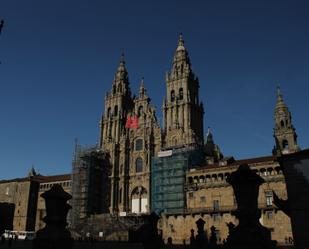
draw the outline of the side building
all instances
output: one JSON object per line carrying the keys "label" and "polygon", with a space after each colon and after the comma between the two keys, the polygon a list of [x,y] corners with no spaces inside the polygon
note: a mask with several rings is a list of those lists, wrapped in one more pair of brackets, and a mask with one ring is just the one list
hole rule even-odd
{"label": "side building", "polygon": [[[29,173],[27,177],[23,178],[19,178],[8,180],[0,180],[0,196],[1,222],[2,230],[29,231],[34,231],[35,227],[36,211],[37,199],[38,195],[39,183],[34,170],[32,169]],[[7,216],[2,215],[7,213]]]}
{"label": "side building", "polygon": [[258,206],[262,212],[260,223],[271,230],[272,240],[276,240],[280,244],[290,244],[293,238],[290,218],[277,207],[273,202],[273,193],[275,192],[280,199],[287,199],[286,181],[276,156],[269,156],[267,157],[254,158],[236,161],[232,159],[219,161],[218,163],[207,165],[200,167],[193,167],[186,172],[185,188],[186,201],[184,211],[179,213],[171,212],[163,212],[160,226],[162,230],[163,237],[166,241],[170,236],[175,243],[181,243],[185,240],[189,244],[192,229],[197,232],[195,222],[201,218],[205,221],[205,229],[209,236],[211,227],[215,226],[218,243],[223,243],[227,237],[229,232],[227,223],[231,222],[236,225],[238,224],[237,218],[232,214],[237,208],[237,204],[232,187],[226,182],[226,178],[242,164],[248,164],[252,170],[262,177],[266,181],[260,187],[258,201]]}
{"label": "side building", "polygon": [[[300,151],[297,141],[297,135],[292,123],[292,118],[287,106],[284,101],[280,90],[278,87],[274,116],[275,125],[274,130],[275,145],[271,156],[241,160],[236,160],[232,157],[223,157],[218,146],[214,142],[212,132],[208,130],[207,139],[204,149],[204,160],[202,166],[192,162],[182,169],[184,173],[179,177],[168,177],[169,173],[174,172],[174,168],[179,164],[178,156],[172,154],[177,149],[172,149],[171,153],[161,152],[154,158],[153,173],[153,210],[161,214],[160,227],[163,238],[166,242],[170,237],[176,243],[189,243],[192,231],[196,233],[196,221],[201,218],[205,221],[205,229],[209,236],[211,227],[215,226],[218,243],[224,243],[229,233],[227,224],[231,222],[236,226],[238,221],[232,212],[238,209],[232,186],[226,182],[226,178],[242,164],[248,164],[251,169],[266,181],[260,187],[258,201],[258,206],[262,213],[259,223],[270,229],[272,238],[280,244],[291,244],[293,240],[292,228],[290,218],[273,203],[274,193],[282,200],[288,200],[285,175],[284,177],[282,167],[279,163],[281,156],[294,153]],[[183,191],[184,195],[178,195],[182,201],[177,200],[176,181],[180,181],[179,192]],[[190,160],[186,154],[182,153],[182,164]],[[173,205],[178,205],[176,210],[170,207]],[[162,175],[161,179],[158,175]]]}
{"label": "side building", "polygon": [[10,230],[19,232],[24,231],[37,231],[45,226],[43,219],[46,214],[45,201],[40,195],[51,188],[55,184],[60,184],[66,192],[71,193],[71,174],[62,175],[44,176],[37,174],[33,168],[32,168],[27,177],[5,180],[0,180],[0,230],[1,234],[5,230]]}

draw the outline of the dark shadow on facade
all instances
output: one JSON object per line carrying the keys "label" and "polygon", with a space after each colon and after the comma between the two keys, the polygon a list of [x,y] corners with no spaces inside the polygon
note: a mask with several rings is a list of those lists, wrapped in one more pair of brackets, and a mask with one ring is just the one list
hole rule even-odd
{"label": "dark shadow on facade", "polygon": [[0,235],[4,233],[5,230],[13,230],[13,224],[15,208],[15,204],[11,203],[9,203],[3,202],[5,203],[0,203]]}
{"label": "dark shadow on facade", "polygon": [[[288,196],[288,200],[281,200],[274,194],[274,201],[277,206],[291,218],[293,236],[294,238],[294,244],[297,249],[305,249],[309,248],[309,238],[308,234],[309,228],[309,163],[309,150],[304,150],[299,152],[291,154],[284,155],[279,158],[278,159],[283,169],[283,171],[286,181]],[[289,238],[285,239],[289,242]]]}
{"label": "dark shadow on facade", "polygon": [[144,248],[147,249],[157,249],[161,248],[161,241],[158,232],[157,224],[158,224],[159,217],[156,213],[152,212],[148,217],[144,225],[142,225],[136,232],[136,236],[137,234],[138,241],[142,243]]}

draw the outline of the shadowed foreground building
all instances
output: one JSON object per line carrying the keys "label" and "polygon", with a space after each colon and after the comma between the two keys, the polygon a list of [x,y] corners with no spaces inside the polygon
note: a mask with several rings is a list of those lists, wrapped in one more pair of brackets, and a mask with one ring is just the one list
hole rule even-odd
{"label": "shadowed foreground building", "polygon": [[309,227],[308,218],[309,220],[309,202],[308,198],[309,194],[309,149],[297,153],[284,155],[280,160],[281,165],[286,179],[287,191],[289,198],[289,203],[283,202],[283,208],[287,211],[285,211],[291,218],[292,222],[292,226],[295,242],[295,247],[301,249],[308,248],[309,244],[309,239],[308,235]]}

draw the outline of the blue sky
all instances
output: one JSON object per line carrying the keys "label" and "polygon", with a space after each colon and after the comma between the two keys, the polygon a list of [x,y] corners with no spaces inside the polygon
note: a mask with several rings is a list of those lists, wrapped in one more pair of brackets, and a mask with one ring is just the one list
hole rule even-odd
{"label": "blue sky", "polygon": [[215,141],[226,155],[234,155],[237,159],[269,155],[273,146],[273,114],[276,97],[276,84],[280,82],[284,98],[292,113],[294,125],[297,131],[299,144],[303,148],[309,148],[309,118],[308,114],[309,70],[309,5],[308,1],[268,0],[241,1],[237,0],[199,1],[109,1],[57,0],[51,1],[27,0],[0,1],[0,19],[5,19],[5,26],[0,37],[0,111],[1,115],[0,134],[0,166],[2,179],[25,176],[32,165],[43,175],[70,173],[75,137],[83,144],[95,144],[98,140],[100,116],[103,110],[104,93],[110,88],[122,48],[124,52],[132,90],[137,92],[141,77],[145,77],[145,83],[160,118],[162,101],[165,91],[165,72],[170,69],[173,55],[177,45],[178,33],[183,33],[194,71],[200,80],[200,97],[205,107],[204,127],[212,127]]}

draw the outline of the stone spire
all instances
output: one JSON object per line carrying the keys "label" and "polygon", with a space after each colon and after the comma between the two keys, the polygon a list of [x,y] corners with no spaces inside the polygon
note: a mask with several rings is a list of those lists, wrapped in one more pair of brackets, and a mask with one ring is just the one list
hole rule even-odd
{"label": "stone spire", "polygon": [[34,166],[32,166],[28,174],[29,177],[36,176],[37,174],[34,168]]}
{"label": "stone spire", "polygon": [[277,97],[276,108],[275,106],[276,110],[283,109],[288,109],[283,99],[283,98],[280,87],[278,85],[277,90]]}
{"label": "stone spire", "polygon": [[123,79],[123,80],[127,78],[127,74],[128,74],[126,67],[125,68],[125,63],[124,52],[122,52],[120,58],[119,64],[115,77],[116,80],[120,80]]}
{"label": "stone spire", "polygon": [[181,32],[179,35],[178,44],[178,46],[176,50],[176,51],[185,50],[183,36]]}
{"label": "stone spire", "polygon": [[146,89],[144,83],[144,77],[142,77],[139,90],[139,95],[141,98],[145,96],[146,94]]}
{"label": "stone spire", "polygon": [[297,144],[297,135],[295,129],[292,124],[292,117],[290,112],[288,108],[283,99],[280,87],[277,87],[277,101],[275,106],[274,115],[275,126],[274,131],[274,136],[276,145],[273,150],[273,155],[278,155],[291,153],[301,150]]}
{"label": "stone spire", "polygon": [[220,150],[219,146],[214,143],[213,135],[211,131],[210,127],[208,127],[207,137],[206,139],[206,143],[204,147],[205,149],[205,154],[207,163],[210,164],[219,161],[223,156]]}
{"label": "stone spire", "polygon": [[113,95],[117,94],[130,95],[131,93],[129,87],[129,83],[128,72],[126,68],[125,63],[124,52],[122,52],[120,58],[119,65],[116,72],[114,77],[112,89],[112,93]]}
{"label": "stone spire", "polygon": [[173,63],[173,68],[171,74],[172,78],[173,76],[175,77],[183,75],[186,71],[188,74],[191,70],[191,65],[188,53],[184,45],[184,41],[182,33],[180,33],[178,41],[178,45],[174,56]]}
{"label": "stone spire", "polygon": [[213,135],[212,135],[210,127],[208,127],[207,136],[207,141],[206,139],[207,142],[205,143],[214,143],[213,139]]}

